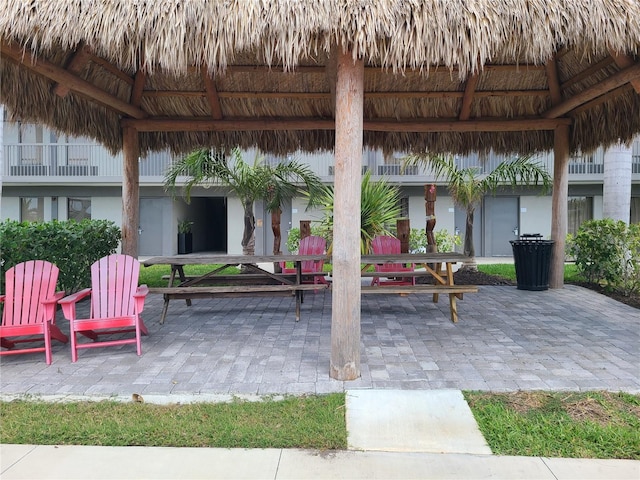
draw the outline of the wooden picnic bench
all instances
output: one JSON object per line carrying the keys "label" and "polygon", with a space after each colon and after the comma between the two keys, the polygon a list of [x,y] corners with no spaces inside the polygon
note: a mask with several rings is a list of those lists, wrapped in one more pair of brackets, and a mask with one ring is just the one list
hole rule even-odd
{"label": "wooden picnic bench", "polygon": [[[295,295],[296,305],[296,321],[300,320],[300,305],[303,301],[303,292],[311,290],[315,291],[329,287],[329,284],[303,284],[304,278],[312,275],[307,273],[302,274],[302,261],[327,260],[326,255],[251,255],[223,255],[193,254],[162,257],[153,257],[143,262],[144,266],[157,265],[171,265],[171,274],[167,278],[169,286],[150,288],[150,293],[163,294],[164,304],[160,324],[164,323],[171,299],[184,299],[189,307],[193,298],[210,298],[223,296],[234,297],[249,295]],[[296,267],[296,274],[275,273],[261,268],[258,264],[279,262],[281,261],[293,262]],[[202,275],[185,275],[184,270],[185,265],[222,265]],[[220,273],[230,266],[244,266],[253,273],[240,273],[236,275],[226,275]]]}

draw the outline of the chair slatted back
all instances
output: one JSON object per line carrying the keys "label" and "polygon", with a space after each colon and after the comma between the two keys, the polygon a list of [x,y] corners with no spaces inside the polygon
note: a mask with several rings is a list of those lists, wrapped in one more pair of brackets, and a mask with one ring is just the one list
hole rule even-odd
{"label": "chair slatted back", "polygon": [[[373,253],[378,255],[389,254],[401,254],[401,243],[399,239],[389,236],[376,236],[372,241],[372,249]],[[404,265],[397,263],[386,263],[388,264],[375,265],[375,270],[381,272],[386,272],[401,271]]]}
{"label": "chair slatted back", "polygon": [[58,267],[50,262],[39,260],[33,260],[18,264],[6,271],[5,288],[6,289],[2,320],[2,326],[16,326],[42,323],[44,318],[44,309],[42,301],[54,295],[59,273]]}
{"label": "chair slatted back", "polygon": [[136,259],[126,255],[114,254],[102,258],[94,263],[91,267],[92,286],[91,303],[91,318],[109,318],[134,315],[135,304],[133,297],[138,285],[140,265]]}
{"label": "chair slatted back", "polygon": [[[300,240],[299,249],[299,255],[313,255],[324,254],[326,249],[326,241],[323,237],[311,235]],[[302,271],[322,271],[324,261],[304,261],[302,264]]]}

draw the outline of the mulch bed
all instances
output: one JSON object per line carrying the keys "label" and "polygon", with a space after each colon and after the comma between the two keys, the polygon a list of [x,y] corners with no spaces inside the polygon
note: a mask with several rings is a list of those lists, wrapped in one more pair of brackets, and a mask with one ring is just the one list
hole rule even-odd
{"label": "mulch bed", "polygon": [[[462,285],[500,285],[515,286],[516,282],[497,276],[487,274],[480,271],[476,271],[468,269],[463,269],[454,273],[454,283]],[[601,286],[583,282],[573,282],[571,283],[597,292],[627,305],[640,309],[640,294],[636,294],[631,296],[624,296],[615,292],[608,292]]]}

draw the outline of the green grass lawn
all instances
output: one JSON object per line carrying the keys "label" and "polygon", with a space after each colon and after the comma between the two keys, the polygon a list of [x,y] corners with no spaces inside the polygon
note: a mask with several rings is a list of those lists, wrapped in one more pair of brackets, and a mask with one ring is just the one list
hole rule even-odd
{"label": "green grass lawn", "polygon": [[180,405],[156,405],[144,403],[120,403],[111,401],[68,403],[49,403],[34,401],[0,402],[0,443],[59,445],[158,446],[189,447],[345,449],[347,444],[344,393],[321,396],[291,397],[278,401],[268,400],[259,402],[237,401],[226,403],[199,403]]}
{"label": "green grass lawn", "polygon": [[[344,393],[319,396],[288,397],[282,400],[267,400],[258,402],[238,401],[217,404],[205,403],[165,406],[142,403],[93,402],[49,403],[38,401],[23,401],[0,402],[0,443],[60,445],[159,446],[190,447],[347,449]],[[463,392],[483,434],[494,454],[502,455],[613,459],[640,459],[640,395],[604,392],[537,392],[504,393]]]}

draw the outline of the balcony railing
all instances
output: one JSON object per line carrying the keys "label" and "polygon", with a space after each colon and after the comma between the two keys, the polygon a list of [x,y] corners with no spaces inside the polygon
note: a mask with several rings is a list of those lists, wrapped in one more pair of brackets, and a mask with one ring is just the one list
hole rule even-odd
{"label": "balcony railing", "polygon": [[[122,179],[123,165],[122,154],[112,155],[103,147],[95,144],[4,144],[3,178],[5,182],[28,182],[39,181],[48,183],[93,180],[97,182],[120,183]],[[370,170],[374,177],[385,177],[395,182],[410,183],[426,183],[435,181],[435,175],[428,165],[405,167],[401,158],[384,158],[381,152],[365,152],[362,161],[362,174]],[[602,180],[604,169],[604,156],[600,150],[592,155],[572,158],[569,163],[570,180]],[[166,170],[173,158],[169,152],[154,152],[139,160],[140,182],[145,183],[158,183],[163,181]],[[334,158],[332,154],[300,154],[295,156],[297,161],[304,163],[326,183],[331,183],[334,179]],[[472,155],[454,158],[459,168],[477,167],[480,173],[489,173],[506,157],[490,156],[483,158]],[[640,142],[635,142],[632,159],[632,173],[635,180],[640,180]],[[543,154],[537,158],[553,175],[553,160],[551,154]],[[278,158],[269,158],[269,163],[275,162]]]}

